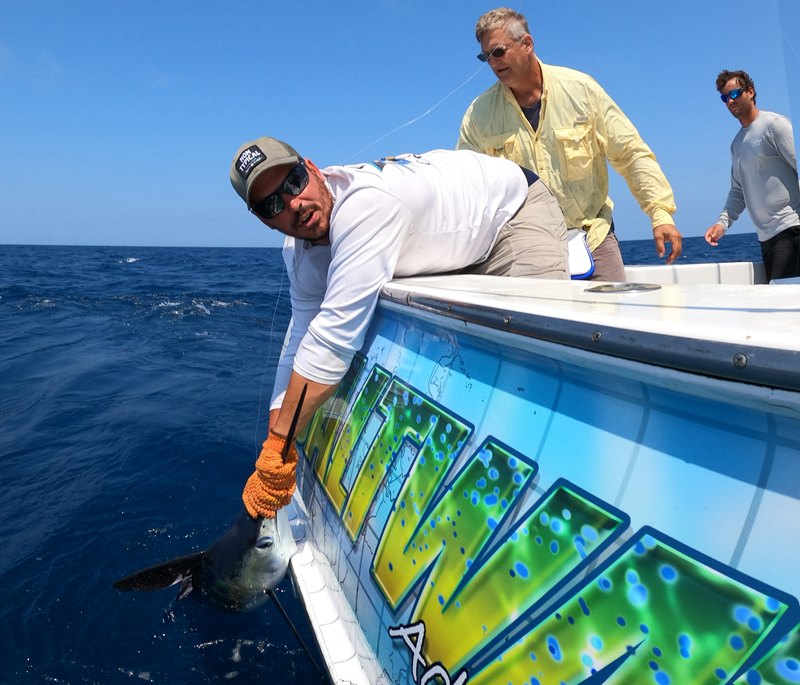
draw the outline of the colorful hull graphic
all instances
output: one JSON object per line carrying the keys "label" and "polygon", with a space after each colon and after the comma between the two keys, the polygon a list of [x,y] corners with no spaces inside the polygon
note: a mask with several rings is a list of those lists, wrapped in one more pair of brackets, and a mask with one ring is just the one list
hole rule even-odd
{"label": "colorful hull graphic", "polygon": [[512,683],[517,684],[640,683],[800,683],[800,642],[793,631],[800,620],[800,576],[800,420],[779,413],[704,399],[631,378],[561,362],[512,346],[490,332],[481,338],[381,304],[363,348],[337,393],[318,413],[301,438],[301,493],[312,518],[311,537],[330,563],[384,675],[394,683]]}

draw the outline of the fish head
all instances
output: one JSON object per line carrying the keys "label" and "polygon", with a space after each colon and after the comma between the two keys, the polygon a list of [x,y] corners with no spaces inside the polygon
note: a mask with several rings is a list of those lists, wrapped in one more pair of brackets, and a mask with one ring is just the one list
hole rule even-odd
{"label": "fish head", "polygon": [[201,571],[193,583],[194,589],[193,596],[202,602],[230,612],[248,611],[261,605],[268,599],[268,591],[274,589],[286,574],[290,560],[297,548],[289,524],[286,508],[278,509],[275,518],[253,517],[243,508],[228,531],[205,551]]}
{"label": "fish head", "polygon": [[259,584],[270,585],[269,589],[274,588],[285,575],[291,558],[298,550],[290,528],[287,512],[285,508],[281,508],[276,513],[275,518],[258,517],[258,534],[251,554],[252,558],[247,570]]}

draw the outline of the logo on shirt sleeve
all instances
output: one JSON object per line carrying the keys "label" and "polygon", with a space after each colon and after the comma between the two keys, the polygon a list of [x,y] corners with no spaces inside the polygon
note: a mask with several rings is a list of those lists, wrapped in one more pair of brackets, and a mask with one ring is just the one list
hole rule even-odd
{"label": "logo on shirt sleeve", "polygon": [[259,164],[267,159],[265,155],[258,146],[252,145],[244,150],[237,159],[236,164],[236,169],[241,178],[246,181],[253,169]]}

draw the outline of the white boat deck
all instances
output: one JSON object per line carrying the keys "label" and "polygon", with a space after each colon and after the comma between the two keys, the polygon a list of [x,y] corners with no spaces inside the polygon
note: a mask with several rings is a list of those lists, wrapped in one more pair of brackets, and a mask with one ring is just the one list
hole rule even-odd
{"label": "white boat deck", "polygon": [[451,302],[469,303],[474,306],[540,316],[586,324],[607,325],[636,331],[726,343],[736,343],[776,349],[800,351],[800,285],[765,286],[687,284],[664,284],[656,291],[590,292],[597,283],[584,281],[558,282],[478,276],[451,276],[396,280],[385,287],[393,300],[404,299],[411,300],[415,296]]}

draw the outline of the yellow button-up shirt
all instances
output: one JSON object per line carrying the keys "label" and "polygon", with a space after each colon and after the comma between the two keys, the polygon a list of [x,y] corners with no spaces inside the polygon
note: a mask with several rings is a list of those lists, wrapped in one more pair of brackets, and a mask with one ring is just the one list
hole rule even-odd
{"label": "yellow button-up shirt", "polygon": [[676,210],[673,192],[654,155],[625,114],[597,83],[586,74],[567,68],[546,65],[540,62],[543,76],[543,92],[538,130],[534,131],[509,88],[498,82],[474,100],[463,118],[457,149],[469,149],[490,155],[505,157],[537,173],[549,187],[563,209],[568,227],[586,229],[590,249],[594,250],[605,238],[610,228],[613,203],[608,196],[608,176],[607,161],[625,178],[632,193],[655,227],[662,224],[674,224],[671,217]]}

